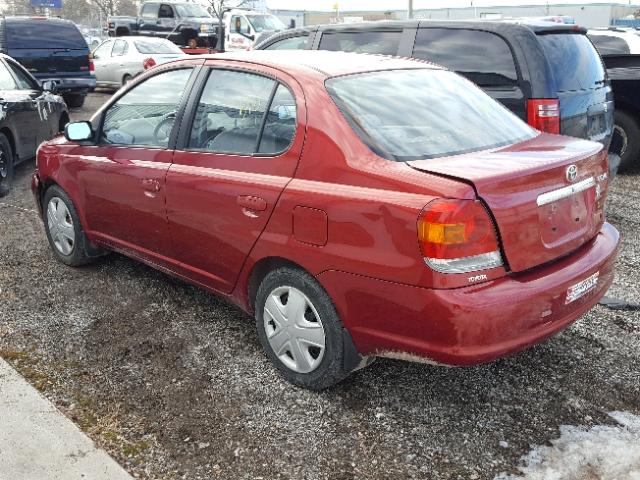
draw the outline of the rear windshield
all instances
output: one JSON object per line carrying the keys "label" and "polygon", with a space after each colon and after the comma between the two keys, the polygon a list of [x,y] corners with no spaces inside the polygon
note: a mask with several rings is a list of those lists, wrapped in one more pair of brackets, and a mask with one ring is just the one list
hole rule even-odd
{"label": "rear windshield", "polygon": [[592,44],[586,35],[580,34],[547,34],[539,35],[539,39],[550,63],[558,91],[568,91],[590,89],[600,86],[604,83],[605,73],[601,60]]}
{"label": "rear windshield", "polygon": [[9,18],[6,22],[6,29],[7,47],[12,48],[45,49],[88,49],[87,45],[78,28],[72,22],[61,22],[35,19],[30,21],[21,20],[17,21],[10,21]]}
{"label": "rear windshield", "polygon": [[495,101],[472,83],[452,72],[442,70],[417,69],[374,72],[333,78],[326,81],[327,88],[336,103],[359,136],[377,154],[387,159],[401,161],[442,157],[509,145],[534,137],[537,133],[500,104]]}
{"label": "rear windshield", "polygon": [[162,40],[145,39],[143,40],[135,40],[134,43],[136,48],[140,53],[145,54],[174,54],[172,53],[183,54],[182,50],[172,43],[168,41]]}

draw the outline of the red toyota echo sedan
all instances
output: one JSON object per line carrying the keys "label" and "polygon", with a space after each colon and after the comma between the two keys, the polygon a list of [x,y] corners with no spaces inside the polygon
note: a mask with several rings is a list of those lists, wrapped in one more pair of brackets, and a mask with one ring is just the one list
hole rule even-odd
{"label": "red toyota echo sedan", "polygon": [[619,233],[603,218],[608,182],[607,154],[600,144],[533,130],[468,81],[454,73],[421,61],[371,55],[315,51],[261,51],[190,58],[151,69],[121,90],[88,121],[68,124],[65,134],[41,145],[32,185],[54,256],[67,265],[79,266],[108,251],[120,252],[224,297],[255,316],[258,336],[270,360],[290,383],[313,389],[330,387],[378,355],[448,365],[469,365],[489,361],[538,343],[566,327],[595,305],[612,283]]}

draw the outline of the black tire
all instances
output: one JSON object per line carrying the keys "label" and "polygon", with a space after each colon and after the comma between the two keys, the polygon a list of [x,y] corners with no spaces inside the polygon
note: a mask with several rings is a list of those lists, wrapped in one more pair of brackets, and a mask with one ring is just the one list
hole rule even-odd
{"label": "black tire", "polygon": [[[103,252],[90,245],[90,243],[85,235],[74,204],[64,190],[57,185],[53,185],[46,190],[42,203],[45,232],[51,248],[56,258],[63,263],[70,266],[80,266],[91,262]],[[73,244],[69,253],[64,253],[56,244],[51,231],[49,206],[52,201],[62,201],[68,212],[67,222],[73,227]]]}
{"label": "black tire", "polygon": [[6,135],[0,133],[0,197],[5,196],[9,192],[13,178],[14,164],[14,160],[13,151],[10,143]]}
{"label": "black tire", "polygon": [[[297,386],[313,390],[320,390],[328,388],[338,383],[348,376],[350,372],[344,369],[344,327],[329,296],[314,278],[305,272],[291,268],[284,267],[272,271],[265,276],[258,289],[255,304],[255,314],[258,336],[268,358],[287,381]],[[318,365],[311,371],[307,373],[300,373],[287,366],[275,353],[268,340],[264,316],[265,305],[270,295],[281,287],[292,287],[303,293],[313,306],[318,315],[320,323],[324,331],[325,347]],[[305,320],[309,312],[314,316],[308,305],[304,313]],[[307,346],[307,353],[312,354],[313,346]],[[293,362],[293,356],[288,350],[285,354],[290,356]],[[286,305],[286,298],[282,305]],[[289,333],[280,333],[284,335]]]}
{"label": "black tire", "polygon": [[619,155],[621,159],[619,169],[621,172],[639,168],[640,166],[640,127],[637,120],[633,116],[622,110],[615,110],[615,126],[610,150]]}
{"label": "black tire", "polygon": [[84,104],[86,96],[85,94],[67,94],[63,96],[63,97],[68,107],[73,108],[81,108]]}
{"label": "black tire", "polygon": [[60,117],[59,122],[59,128],[58,133],[64,132],[66,126],[69,122],[70,121],[67,112],[63,112]]}
{"label": "black tire", "polygon": [[132,77],[131,75],[127,74],[125,74],[122,79],[122,87],[124,87],[127,83],[131,81]]}

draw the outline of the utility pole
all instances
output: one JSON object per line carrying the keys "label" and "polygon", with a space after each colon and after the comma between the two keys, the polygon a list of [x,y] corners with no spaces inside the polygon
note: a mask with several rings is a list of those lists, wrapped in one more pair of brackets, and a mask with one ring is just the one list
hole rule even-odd
{"label": "utility pole", "polygon": [[408,19],[412,19],[414,15],[413,12],[413,0],[408,0]]}

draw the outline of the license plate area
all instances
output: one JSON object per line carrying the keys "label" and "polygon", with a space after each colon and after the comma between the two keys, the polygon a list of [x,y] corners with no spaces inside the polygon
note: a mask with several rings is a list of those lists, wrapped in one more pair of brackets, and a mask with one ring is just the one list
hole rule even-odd
{"label": "license plate area", "polygon": [[585,233],[589,230],[590,207],[589,192],[583,191],[542,206],[538,209],[541,239],[546,248],[554,248],[561,244]]}
{"label": "license plate area", "polygon": [[596,289],[598,283],[599,275],[599,271],[593,274],[585,279],[569,287],[567,290],[565,301],[565,305],[573,302],[583,297],[592,291]]}

